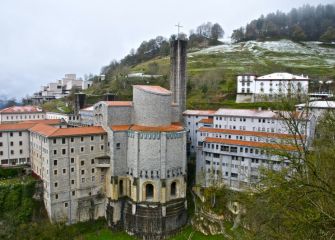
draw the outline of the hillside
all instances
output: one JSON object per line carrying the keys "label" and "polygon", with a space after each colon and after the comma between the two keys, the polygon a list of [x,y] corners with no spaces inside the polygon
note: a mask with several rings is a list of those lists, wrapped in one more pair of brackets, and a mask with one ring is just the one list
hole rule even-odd
{"label": "hillside", "polygon": [[[306,42],[298,43],[287,40],[281,40],[279,41],[266,41],[262,42],[252,41],[237,43],[229,43],[188,53],[188,108],[211,108],[215,109],[219,106],[235,107],[237,105],[232,102],[235,100],[236,75],[243,73],[253,73],[260,75],[281,71],[290,72],[294,74],[301,74],[308,75],[312,80],[310,85],[312,89],[319,89],[318,81],[324,79],[335,79],[335,46],[323,44],[319,42]],[[131,85],[136,84],[157,84],[168,87],[169,71],[169,56],[150,60],[130,68],[123,68],[117,75],[109,77],[105,83],[98,83],[87,91],[91,94],[101,94],[107,92],[117,92],[120,98],[131,98]],[[156,79],[129,78],[125,77],[128,73],[141,72],[148,73],[152,72],[153,66],[156,74],[164,75],[160,78]],[[253,106],[253,104],[242,104],[238,107],[248,107]]]}

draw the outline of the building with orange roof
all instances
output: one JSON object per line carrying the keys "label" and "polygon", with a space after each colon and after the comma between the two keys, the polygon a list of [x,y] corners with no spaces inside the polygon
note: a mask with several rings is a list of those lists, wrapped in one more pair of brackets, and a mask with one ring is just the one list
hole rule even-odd
{"label": "building with orange roof", "polygon": [[220,179],[229,187],[236,190],[242,190],[253,186],[259,182],[260,178],[259,168],[264,167],[279,170],[288,165],[290,160],[280,157],[280,154],[284,152],[293,154],[298,151],[303,147],[308,147],[313,140],[315,128],[315,116],[306,114],[302,112],[291,112],[256,109],[227,109],[223,108],[217,110],[212,117],[204,118],[197,122],[196,135],[196,160],[197,176],[206,176],[197,178],[197,182],[205,186],[209,186],[213,179]]}
{"label": "building with orange roof", "polygon": [[44,111],[43,113],[43,110],[36,106],[13,106],[0,110],[0,124],[2,123],[15,122],[31,120],[42,120],[46,118],[46,115]]}

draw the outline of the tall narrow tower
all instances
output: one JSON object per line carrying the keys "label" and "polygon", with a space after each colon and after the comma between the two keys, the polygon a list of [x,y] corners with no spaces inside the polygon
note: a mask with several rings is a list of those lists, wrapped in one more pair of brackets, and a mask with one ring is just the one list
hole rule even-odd
{"label": "tall narrow tower", "polygon": [[170,89],[172,93],[172,103],[179,106],[179,116],[181,122],[182,120],[182,114],[186,109],[186,90],[187,74],[186,70],[187,60],[187,40],[178,39],[171,41],[170,60]]}

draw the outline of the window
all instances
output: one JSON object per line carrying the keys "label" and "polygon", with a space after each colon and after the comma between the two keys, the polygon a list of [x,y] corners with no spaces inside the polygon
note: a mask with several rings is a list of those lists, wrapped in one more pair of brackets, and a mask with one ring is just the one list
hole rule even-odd
{"label": "window", "polygon": [[74,148],[72,148],[70,149],[71,153],[74,153]]}
{"label": "window", "polygon": [[23,154],[23,150],[21,148],[19,151],[20,154]]}
{"label": "window", "polygon": [[53,144],[56,144],[57,143],[57,139],[53,139]]}
{"label": "window", "polygon": [[123,189],[123,180],[120,180],[119,183],[119,195],[122,196],[124,194]]}
{"label": "window", "polygon": [[75,196],[75,191],[72,191],[72,196]]}
{"label": "window", "polygon": [[84,152],[84,147],[81,147],[81,152]]}
{"label": "window", "polygon": [[54,185],[54,187],[58,187],[58,182],[55,182]]}
{"label": "window", "polygon": [[57,166],[57,160],[54,160],[54,166]]}
{"label": "window", "polygon": [[82,178],[81,181],[83,184],[85,182],[85,178]]}
{"label": "window", "polygon": [[90,147],[91,151],[94,151],[94,146],[92,146]]}
{"label": "window", "polygon": [[68,206],[68,203],[66,202],[65,201],[64,205],[67,209]]}
{"label": "window", "polygon": [[104,135],[101,135],[101,140],[105,139],[104,138]]}
{"label": "window", "polygon": [[94,164],[94,159],[91,159],[91,164]]}
{"label": "window", "polygon": [[57,175],[57,170],[54,170],[54,175]]}
{"label": "window", "polygon": [[58,194],[55,194],[55,199],[58,199]]}
{"label": "window", "polygon": [[74,167],[71,167],[71,172],[74,172]]}
{"label": "window", "polygon": [[84,140],[84,137],[81,137],[81,142],[85,141]]}
{"label": "window", "polygon": [[66,172],[66,169],[63,169],[63,174],[67,173]]}
{"label": "window", "polygon": [[154,188],[152,184],[146,184],[145,191],[146,189],[145,193],[146,191],[146,200],[148,201],[153,200],[154,194]]}
{"label": "window", "polygon": [[95,169],[93,167],[91,171],[93,174],[95,171]]}
{"label": "window", "polygon": [[10,137],[13,137],[13,132],[10,132]]}
{"label": "window", "polygon": [[177,192],[177,189],[176,182],[173,182],[171,185],[170,193],[171,197],[175,197]]}
{"label": "window", "polygon": [[57,150],[55,150],[53,151],[54,155],[57,155]]}
{"label": "window", "polygon": [[101,150],[104,150],[104,145],[102,145],[100,146]]}
{"label": "window", "polygon": [[116,143],[116,149],[120,149],[120,143]]}
{"label": "window", "polygon": [[65,138],[62,138],[62,144],[65,144],[66,142]]}
{"label": "window", "polygon": [[71,184],[74,184],[75,183],[74,180],[71,180]]}
{"label": "window", "polygon": [[81,174],[84,175],[85,174],[85,170],[81,170]]}
{"label": "window", "polygon": [[4,155],[3,154],[3,151],[0,151],[0,156]]}
{"label": "window", "polygon": [[84,161],[82,159],[81,164],[82,167],[84,165]]}
{"label": "window", "polygon": [[19,132],[19,136],[22,136],[22,132]]}
{"label": "window", "polygon": [[10,146],[13,146],[15,144],[12,142],[10,142]]}
{"label": "window", "polygon": [[66,153],[66,149],[62,149],[62,154],[65,155]]}
{"label": "window", "polygon": [[94,141],[94,136],[91,136],[91,141]]}
{"label": "window", "polygon": [[70,140],[72,142],[74,142],[74,138],[72,136]]}
{"label": "window", "polygon": [[21,147],[23,143],[21,142],[23,141],[19,141],[19,144]]}
{"label": "window", "polygon": [[71,163],[74,163],[74,158],[71,158]]}

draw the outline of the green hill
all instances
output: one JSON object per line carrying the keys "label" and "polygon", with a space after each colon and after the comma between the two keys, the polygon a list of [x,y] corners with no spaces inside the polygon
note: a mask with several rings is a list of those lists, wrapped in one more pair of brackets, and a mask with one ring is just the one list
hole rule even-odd
{"label": "green hill", "polygon": [[[301,74],[308,75],[311,80],[310,88],[315,90],[319,89],[319,80],[330,79],[335,79],[335,46],[323,44],[320,42],[303,42],[299,43],[288,40],[281,40],[279,41],[266,41],[262,42],[252,41],[237,43],[229,43],[188,53],[188,108],[210,108],[214,109],[220,106],[231,107],[255,107],[259,105],[267,107],[272,104],[235,104],[236,80],[236,75],[244,73],[254,73],[258,75],[268,74],[274,72],[289,72],[295,74]],[[102,83],[95,83],[93,87],[86,91],[90,94],[102,94],[108,92],[116,92],[119,99],[131,99],[131,85],[136,84],[158,84],[165,87],[169,86],[169,67],[170,61],[168,56],[153,59],[142,63],[132,67],[122,67],[106,75],[106,81]],[[159,74],[163,77],[155,78],[128,78],[126,74],[140,72],[151,74]]]}

